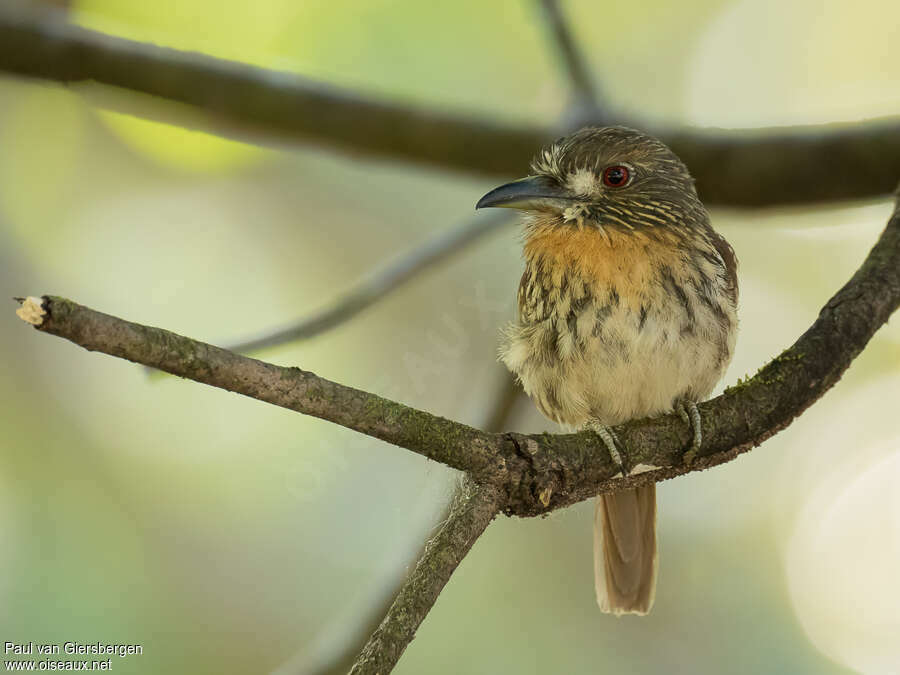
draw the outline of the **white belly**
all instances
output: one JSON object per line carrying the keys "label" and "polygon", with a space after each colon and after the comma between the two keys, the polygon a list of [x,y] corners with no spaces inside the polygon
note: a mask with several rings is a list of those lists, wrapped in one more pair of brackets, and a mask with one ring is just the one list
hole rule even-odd
{"label": "white belly", "polygon": [[701,303],[694,304],[692,321],[686,321],[684,309],[662,293],[645,313],[623,304],[599,308],[592,303],[566,320],[555,317],[529,324],[520,322],[508,328],[500,359],[520,378],[524,388],[545,415],[557,423],[580,427],[592,418],[610,426],[631,419],[669,412],[680,398],[700,401],[708,396],[728,365],[734,347],[736,320],[733,306],[726,309],[728,321],[722,321],[722,309],[716,312]]}

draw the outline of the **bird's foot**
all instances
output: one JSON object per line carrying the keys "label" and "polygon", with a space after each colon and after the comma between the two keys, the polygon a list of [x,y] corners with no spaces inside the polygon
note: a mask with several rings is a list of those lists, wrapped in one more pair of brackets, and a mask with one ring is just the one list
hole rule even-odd
{"label": "bird's foot", "polygon": [[587,426],[599,436],[606,446],[613,462],[618,468],[621,474],[624,476],[628,475],[622,456],[619,449],[620,443],[617,437],[610,427],[603,424],[593,419]]}
{"label": "bird's foot", "polygon": [[684,465],[690,466],[700,449],[702,442],[702,427],[700,414],[695,402],[688,400],[681,400],[676,405],[676,410],[681,418],[692,430],[693,436],[691,445],[685,453],[682,458]]}

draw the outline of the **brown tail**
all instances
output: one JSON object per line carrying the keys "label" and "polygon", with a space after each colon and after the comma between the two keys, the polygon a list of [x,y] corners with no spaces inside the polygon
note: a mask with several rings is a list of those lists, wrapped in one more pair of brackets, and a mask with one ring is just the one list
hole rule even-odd
{"label": "brown tail", "polygon": [[658,560],[656,541],[656,485],[651,485],[600,496],[596,499],[594,522],[594,571],[597,602],[602,611],[619,615],[624,613],[647,614],[654,602]]}

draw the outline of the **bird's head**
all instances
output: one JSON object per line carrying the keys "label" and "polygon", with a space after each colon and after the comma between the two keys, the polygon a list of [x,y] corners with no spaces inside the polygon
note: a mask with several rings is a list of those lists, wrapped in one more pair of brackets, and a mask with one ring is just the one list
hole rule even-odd
{"label": "bird's head", "polygon": [[630,230],[650,228],[683,228],[706,220],[705,211],[697,196],[693,180],[682,162],[665,144],[650,136],[625,127],[587,127],[569,136],[560,139],[541,150],[532,162],[530,176],[498,187],[482,197],[475,208],[503,207],[544,214],[561,226],[572,224],[619,228]]}

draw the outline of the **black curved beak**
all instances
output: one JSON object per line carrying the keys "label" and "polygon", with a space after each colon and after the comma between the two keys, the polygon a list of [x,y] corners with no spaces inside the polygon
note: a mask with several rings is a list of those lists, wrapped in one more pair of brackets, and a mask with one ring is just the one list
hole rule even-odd
{"label": "black curved beak", "polygon": [[554,181],[544,176],[531,176],[498,187],[485,194],[476,204],[476,209],[491,207],[511,208],[527,210],[551,210],[564,209],[572,203],[573,197]]}

